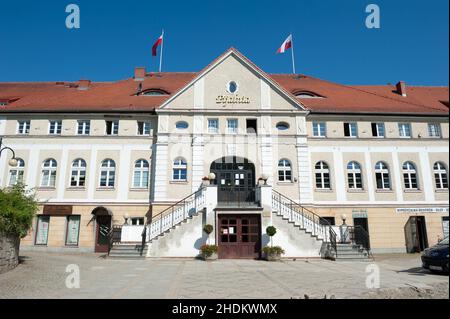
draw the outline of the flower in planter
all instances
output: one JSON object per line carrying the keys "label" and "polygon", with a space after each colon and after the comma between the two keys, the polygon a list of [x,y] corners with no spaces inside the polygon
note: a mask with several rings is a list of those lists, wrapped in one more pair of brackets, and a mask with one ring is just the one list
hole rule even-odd
{"label": "flower in planter", "polygon": [[218,246],[214,245],[209,245],[205,244],[200,247],[201,254],[205,260],[213,256],[213,254],[217,254],[218,248]]}

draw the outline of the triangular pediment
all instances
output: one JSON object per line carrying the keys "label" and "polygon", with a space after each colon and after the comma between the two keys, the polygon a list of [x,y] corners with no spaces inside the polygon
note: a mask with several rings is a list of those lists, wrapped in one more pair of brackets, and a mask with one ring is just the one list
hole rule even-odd
{"label": "triangular pediment", "polygon": [[301,111],[305,109],[301,103],[290,93],[283,88],[268,75],[261,70],[239,52],[232,48],[220,56],[203,70],[189,83],[177,92],[161,106],[161,109],[195,109],[228,110],[257,110],[261,109],[290,110],[296,109]]}

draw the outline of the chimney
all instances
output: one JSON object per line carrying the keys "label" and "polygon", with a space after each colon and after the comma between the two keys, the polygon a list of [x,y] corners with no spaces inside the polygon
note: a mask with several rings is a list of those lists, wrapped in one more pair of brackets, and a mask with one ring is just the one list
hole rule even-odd
{"label": "chimney", "polygon": [[89,86],[90,86],[91,82],[90,80],[82,79],[78,81],[78,90],[88,90]]}
{"label": "chimney", "polygon": [[397,93],[403,96],[404,97],[406,97],[407,96],[406,91],[406,83],[403,81],[401,81],[396,84]]}
{"label": "chimney", "polygon": [[146,75],[146,71],[145,67],[136,67],[135,69],[134,76],[134,80],[137,81],[144,81]]}

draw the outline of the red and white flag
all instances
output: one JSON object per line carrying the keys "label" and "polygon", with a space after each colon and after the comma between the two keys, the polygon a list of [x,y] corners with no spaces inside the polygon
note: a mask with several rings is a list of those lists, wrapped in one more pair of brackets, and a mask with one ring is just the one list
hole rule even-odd
{"label": "red and white flag", "polygon": [[290,34],[286,39],[281,46],[277,51],[276,53],[283,53],[288,49],[292,47],[292,34]]}
{"label": "red and white flag", "polygon": [[152,47],[152,56],[157,56],[157,49],[159,45],[162,45],[163,39],[163,34],[161,34],[161,35],[157,40]]}

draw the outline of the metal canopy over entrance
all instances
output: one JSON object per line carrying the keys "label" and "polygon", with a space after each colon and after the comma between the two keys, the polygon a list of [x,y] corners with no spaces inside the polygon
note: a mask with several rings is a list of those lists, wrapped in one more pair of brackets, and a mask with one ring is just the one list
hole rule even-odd
{"label": "metal canopy over entrance", "polygon": [[218,186],[218,203],[222,206],[233,206],[238,207],[255,206],[255,165],[247,160],[249,159],[233,156],[221,158],[213,162],[210,167],[210,171],[215,174],[216,178],[211,183]]}

